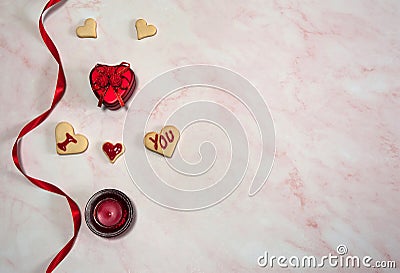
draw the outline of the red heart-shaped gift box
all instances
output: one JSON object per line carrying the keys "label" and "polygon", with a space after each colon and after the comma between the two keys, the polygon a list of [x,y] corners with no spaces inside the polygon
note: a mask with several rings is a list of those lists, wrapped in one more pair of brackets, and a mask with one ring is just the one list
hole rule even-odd
{"label": "red heart-shaped gift box", "polygon": [[125,104],[132,95],[136,84],[135,75],[129,64],[123,61],[120,65],[111,66],[102,64],[98,64],[91,70],[89,78],[91,87],[96,97],[99,99],[98,106],[104,105],[111,110],[116,110],[124,106]]}

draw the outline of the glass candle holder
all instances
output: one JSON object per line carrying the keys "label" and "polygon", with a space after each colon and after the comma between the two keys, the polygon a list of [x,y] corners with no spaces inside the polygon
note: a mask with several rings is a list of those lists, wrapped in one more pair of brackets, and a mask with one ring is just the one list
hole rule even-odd
{"label": "glass candle holder", "polygon": [[89,200],[86,206],[85,213],[85,220],[90,230],[94,233],[100,236],[109,238],[118,236],[125,232],[136,218],[136,211],[130,199],[125,194],[118,190],[114,189],[104,189],[94,194]]}

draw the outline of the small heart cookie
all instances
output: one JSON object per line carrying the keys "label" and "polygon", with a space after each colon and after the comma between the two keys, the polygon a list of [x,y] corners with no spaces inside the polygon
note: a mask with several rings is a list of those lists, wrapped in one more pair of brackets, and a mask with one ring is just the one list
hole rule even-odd
{"label": "small heart cookie", "polygon": [[111,163],[113,163],[124,153],[125,149],[124,145],[121,143],[116,143],[115,145],[109,142],[107,142],[103,144],[102,149],[103,151],[109,159]]}
{"label": "small heart cookie", "polygon": [[143,19],[138,19],[135,24],[137,32],[137,36],[138,40],[140,40],[144,38],[154,36],[157,32],[157,28],[153,25],[148,25],[146,21]]}
{"label": "small heart cookie", "polygon": [[89,19],[86,19],[83,26],[81,26],[77,27],[76,32],[77,36],[81,38],[97,38],[97,33],[96,29],[97,25],[96,21],[92,18],[87,18]]}
{"label": "small heart cookie", "polygon": [[66,122],[61,122],[57,124],[55,129],[56,145],[56,149],[57,153],[61,155],[68,154],[73,154],[82,153],[87,150],[88,145],[88,141],[86,137],[82,135],[74,133],[74,129],[70,123]]}
{"label": "small heart cookie", "polygon": [[165,126],[159,134],[155,132],[150,132],[145,135],[144,139],[144,143],[145,147],[152,151],[156,152],[167,157],[171,157],[176,147],[178,141],[180,137],[180,132],[176,127],[172,126]]}

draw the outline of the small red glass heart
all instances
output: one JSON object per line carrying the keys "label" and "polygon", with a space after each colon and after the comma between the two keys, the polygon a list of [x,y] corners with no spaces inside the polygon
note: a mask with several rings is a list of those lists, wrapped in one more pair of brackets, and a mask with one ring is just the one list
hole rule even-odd
{"label": "small red glass heart", "polygon": [[116,110],[124,106],[132,95],[136,85],[135,75],[129,64],[123,61],[120,65],[110,66],[102,64],[98,64],[91,70],[89,78],[91,87],[94,93],[99,100],[98,106],[104,105],[111,110]]}

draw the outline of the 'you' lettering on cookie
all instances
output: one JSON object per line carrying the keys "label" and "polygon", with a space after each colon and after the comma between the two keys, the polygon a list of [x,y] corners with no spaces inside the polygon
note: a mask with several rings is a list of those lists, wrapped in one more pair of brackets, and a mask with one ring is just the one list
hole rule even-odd
{"label": "'you' lettering on cookie", "polygon": [[152,151],[156,152],[167,157],[171,157],[175,149],[180,136],[180,132],[176,127],[172,126],[165,126],[160,133],[152,132],[147,133],[144,138],[144,143],[145,147]]}

